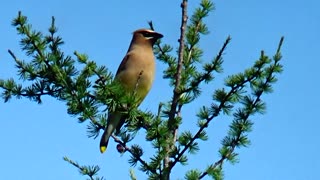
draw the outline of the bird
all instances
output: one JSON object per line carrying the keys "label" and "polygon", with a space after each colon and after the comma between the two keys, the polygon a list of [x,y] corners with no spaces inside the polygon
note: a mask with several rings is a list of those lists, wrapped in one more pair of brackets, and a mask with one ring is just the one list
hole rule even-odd
{"label": "bird", "polygon": [[[124,89],[125,93],[130,94],[134,93],[136,101],[135,100],[135,105],[137,108],[144,99],[148,93],[152,86],[155,74],[155,59],[153,49],[155,42],[159,39],[163,37],[163,35],[159,33],[149,29],[139,29],[133,32],[132,39],[127,52],[119,66],[115,76],[114,81],[117,81],[122,88]],[[103,134],[100,141],[100,152],[103,153],[106,151],[108,144],[109,139],[113,132],[120,129],[126,119],[125,115],[116,109],[112,112],[108,113],[107,125],[106,126]]]}

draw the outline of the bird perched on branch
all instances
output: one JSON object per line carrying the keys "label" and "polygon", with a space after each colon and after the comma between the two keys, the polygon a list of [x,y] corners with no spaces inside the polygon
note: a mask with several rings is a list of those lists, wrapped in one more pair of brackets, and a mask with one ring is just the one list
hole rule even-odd
{"label": "bird perched on branch", "polygon": [[[115,81],[118,81],[125,91],[126,93],[135,95],[135,99],[137,99],[135,106],[139,106],[139,105],[143,100],[145,98],[151,87],[154,79],[155,71],[155,60],[153,52],[153,46],[155,42],[159,39],[163,37],[163,35],[152,30],[146,29],[140,29],[133,32],[133,36],[129,48],[118,69],[115,77]],[[120,128],[124,122],[125,118],[123,114],[119,111],[115,110],[114,112],[109,112],[107,123],[107,125],[102,136],[100,143],[100,152],[102,153],[106,151],[108,144],[109,139],[112,134],[115,130]]]}

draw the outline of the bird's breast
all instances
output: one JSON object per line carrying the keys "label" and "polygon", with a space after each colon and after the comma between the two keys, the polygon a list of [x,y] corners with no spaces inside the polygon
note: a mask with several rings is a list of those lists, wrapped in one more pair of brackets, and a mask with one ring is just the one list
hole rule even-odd
{"label": "bird's breast", "polygon": [[147,52],[144,52],[136,54],[129,54],[129,58],[126,64],[126,66],[124,70],[117,75],[117,78],[121,83],[126,91],[131,94],[132,93],[136,94],[136,96],[140,99],[140,103],[143,100],[151,88],[154,78],[155,67],[155,63],[154,58],[152,50],[151,53],[145,54],[143,54]]}

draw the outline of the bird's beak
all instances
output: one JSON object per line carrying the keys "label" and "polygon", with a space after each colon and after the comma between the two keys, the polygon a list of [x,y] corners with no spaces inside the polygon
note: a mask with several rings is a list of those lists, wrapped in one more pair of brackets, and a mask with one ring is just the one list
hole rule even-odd
{"label": "bird's beak", "polygon": [[156,40],[162,38],[163,36],[163,35],[157,32],[154,32],[154,37]]}

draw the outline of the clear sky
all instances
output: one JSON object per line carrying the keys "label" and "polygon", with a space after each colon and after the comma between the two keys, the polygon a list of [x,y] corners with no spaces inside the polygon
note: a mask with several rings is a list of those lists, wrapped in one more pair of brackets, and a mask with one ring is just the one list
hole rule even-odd
{"label": "clear sky", "polygon": [[[182,114],[186,117],[182,129],[196,130],[196,119],[194,115],[202,104],[210,104],[209,98],[215,88],[220,87],[220,80],[233,73],[237,73],[250,66],[259,56],[260,50],[264,49],[268,55],[274,55],[280,36],[285,36],[285,41],[282,49],[284,70],[274,88],[274,93],[262,97],[267,103],[267,114],[253,118],[255,125],[249,136],[253,143],[248,147],[237,150],[241,162],[234,165],[225,164],[225,180],[243,179],[250,180],[309,180],[320,179],[320,160],[319,156],[320,142],[319,130],[320,124],[318,113],[320,109],[319,84],[316,79],[320,76],[318,55],[320,38],[320,3],[316,0],[299,1],[295,0],[250,0],[244,1],[232,0],[226,1],[216,0],[216,9],[206,20],[211,33],[203,39],[201,46],[205,51],[203,61],[211,60],[218,51],[227,36],[231,34],[232,40],[224,57],[224,72],[215,83],[205,86],[203,95],[196,103],[186,106]],[[180,1],[164,0],[155,2],[146,0],[128,1],[72,1],[58,0],[54,1],[32,0],[27,1],[13,0],[0,2],[0,78],[17,77],[13,60],[7,52],[10,48],[19,57],[24,58],[19,46],[19,37],[10,22],[20,10],[28,17],[34,28],[46,31],[51,21],[51,16],[55,16],[59,32],[65,42],[63,49],[68,55],[76,50],[87,54],[100,65],[106,65],[112,72],[116,72],[119,63],[127,50],[131,37],[131,32],[142,27],[148,27],[147,20],[153,20],[156,29],[164,35],[163,41],[177,47],[177,42],[180,23]],[[86,133],[86,123],[78,124],[77,119],[67,114],[65,103],[48,97],[43,99],[43,104],[39,105],[26,99],[13,99],[8,103],[0,102],[0,143],[0,179],[28,179],[32,180],[83,179],[76,169],[61,159],[65,155],[83,165],[98,165],[102,168],[100,174],[109,179],[129,179],[128,154],[121,156],[115,151],[115,142],[110,142],[110,147],[106,153],[101,155],[98,148],[99,139],[88,139]],[[202,169],[217,159],[217,150],[220,146],[220,140],[225,134],[231,118],[223,117],[217,119],[209,128],[209,141],[200,143],[200,154],[190,156],[189,166],[174,169],[173,179],[182,179],[186,170],[195,167]],[[159,103],[170,100],[172,90],[168,86],[168,81],[162,79],[162,72],[165,67],[157,61],[157,76],[152,90],[140,108],[155,112]],[[189,14],[197,5],[198,1],[189,1]],[[144,143],[142,131],[133,142]],[[138,179],[146,179],[145,175],[136,170]],[[150,150],[150,146],[143,144],[146,151]]]}

